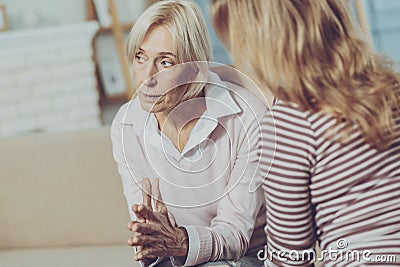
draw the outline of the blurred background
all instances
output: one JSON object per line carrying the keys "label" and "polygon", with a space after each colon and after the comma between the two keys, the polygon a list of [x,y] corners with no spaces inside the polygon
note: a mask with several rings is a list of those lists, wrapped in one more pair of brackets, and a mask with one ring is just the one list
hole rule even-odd
{"label": "blurred background", "polygon": [[[117,107],[123,102],[127,101],[134,90],[131,84],[132,78],[127,66],[123,49],[126,38],[135,20],[147,6],[155,1],[139,0],[72,0],[68,1],[54,0],[1,0],[3,25],[0,35],[0,111],[0,136],[7,136],[32,132],[52,132],[94,127],[110,123]],[[223,48],[214,33],[212,33],[215,60],[224,63],[230,62]],[[207,14],[207,1],[199,0],[204,13]]]}
{"label": "blurred background", "polygon": [[[133,96],[132,75],[128,68],[124,52],[125,40],[135,20],[153,0],[0,0],[0,262],[0,266],[133,266],[132,250],[124,244],[130,234],[124,229],[129,218],[118,174],[113,160],[109,135],[109,126],[118,108]],[[400,1],[376,0],[351,0],[352,12],[366,38],[377,52],[385,54],[400,63]],[[195,0],[201,7],[210,29],[214,61],[222,63],[231,63],[229,57],[212,29],[208,11],[208,0]]]}
{"label": "blurred background", "polygon": [[[134,90],[131,84],[132,78],[127,66],[123,49],[126,37],[135,20],[153,0],[72,0],[68,1],[54,0],[0,0],[0,73],[0,137],[33,132],[61,131],[95,127],[110,123],[117,107],[128,99]],[[372,0],[353,1],[355,18],[362,20],[367,39],[371,41],[375,50],[389,56],[396,61],[400,61],[400,21],[398,17],[400,10],[400,1]],[[208,14],[207,0],[197,0],[205,14],[210,27],[213,46],[214,60],[223,63],[231,63],[228,56],[212,30]]]}

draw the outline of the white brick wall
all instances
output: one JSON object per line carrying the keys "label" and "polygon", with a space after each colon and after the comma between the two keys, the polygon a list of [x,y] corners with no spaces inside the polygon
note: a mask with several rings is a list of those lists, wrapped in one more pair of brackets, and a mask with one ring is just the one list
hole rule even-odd
{"label": "white brick wall", "polygon": [[91,42],[98,25],[92,22],[76,25],[16,32],[6,32],[0,34],[0,136],[13,135],[36,131],[61,131],[82,128],[95,127],[100,125],[100,109],[98,104],[99,98],[96,87],[95,69]]}

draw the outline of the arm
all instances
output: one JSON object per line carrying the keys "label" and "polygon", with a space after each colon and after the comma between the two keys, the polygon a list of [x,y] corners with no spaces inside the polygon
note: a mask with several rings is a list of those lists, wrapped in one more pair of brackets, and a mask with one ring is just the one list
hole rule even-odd
{"label": "arm", "polygon": [[264,166],[266,170],[271,166],[269,172],[265,173],[266,179],[263,184],[267,209],[267,225],[266,229],[268,253],[266,262],[266,266],[308,266],[313,265],[313,260],[301,259],[294,259],[295,254],[281,254],[280,251],[294,251],[302,256],[305,250],[313,251],[316,237],[314,227],[313,210],[310,193],[310,170],[314,162],[314,136],[309,123],[303,113],[291,107],[276,105],[269,116],[263,123],[264,146],[266,150],[272,152],[264,158]]}
{"label": "arm", "polygon": [[[136,216],[132,209],[134,204],[142,203],[151,207],[151,203],[148,199],[148,195],[145,193],[151,193],[151,189],[145,188],[143,191],[140,185],[145,176],[144,172],[139,169],[140,164],[135,164],[131,157],[126,156],[125,152],[123,149],[122,128],[124,127],[124,134],[126,135],[132,125],[124,125],[120,123],[121,120],[122,108],[117,114],[111,126],[111,136],[113,151],[113,156],[117,164],[118,170],[122,181],[124,193],[126,199],[131,220],[128,224],[128,230],[132,231],[133,221],[143,221],[144,219]],[[153,266],[158,263],[161,259],[153,258],[143,258],[141,262],[141,266]],[[139,254],[142,249],[141,245],[140,246],[135,247],[135,254]],[[135,170],[129,170],[126,163],[129,162],[129,166],[135,166]],[[130,238],[127,243],[132,246],[131,242],[133,238]],[[130,140],[136,137],[131,136]]]}
{"label": "arm", "polygon": [[[132,126],[133,125],[125,125],[121,124],[121,115],[123,110],[121,109],[116,116],[112,124],[111,129],[111,135],[113,155],[114,159],[117,163],[118,171],[121,177],[124,193],[124,195],[127,201],[130,217],[132,221],[136,220],[136,217],[131,208],[132,208],[133,204],[142,203],[142,191],[140,185],[143,177],[145,177],[145,173],[141,170],[139,168],[140,165],[133,162],[133,158],[126,156],[123,149],[122,131],[124,130],[125,136]],[[129,170],[127,166],[127,162],[129,162],[129,166],[136,166],[135,170]],[[125,137],[124,142],[128,139]],[[131,138],[135,138],[133,135]]]}

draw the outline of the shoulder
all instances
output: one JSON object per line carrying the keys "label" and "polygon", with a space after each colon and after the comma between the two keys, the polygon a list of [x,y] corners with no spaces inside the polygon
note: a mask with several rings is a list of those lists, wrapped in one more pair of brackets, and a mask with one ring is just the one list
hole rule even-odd
{"label": "shoulder", "polygon": [[305,109],[300,105],[279,100],[272,108],[268,116],[266,124],[274,127],[277,134],[287,134],[289,133],[297,135],[307,135],[315,139],[317,136],[322,135],[329,129],[337,123],[337,119],[331,115],[321,112],[315,112]]}
{"label": "shoulder", "polygon": [[266,104],[265,103],[264,99],[260,99],[257,97],[249,90],[236,84],[224,81],[223,83],[224,83],[227,89],[228,89],[231,96],[235,101],[238,105],[240,107],[246,111],[249,107],[253,110],[258,113],[265,113],[268,109]]}
{"label": "shoulder", "polygon": [[[263,122],[263,126],[268,130],[268,133],[272,134],[277,137],[293,140],[304,139],[305,136],[311,143],[314,138],[314,134],[311,123],[309,119],[310,115],[313,115],[308,111],[304,110],[300,105],[279,100],[275,104],[271,109],[266,118]],[[289,143],[286,140],[285,143]]]}
{"label": "shoulder", "polygon": [[113,124],[118,124],[116,123],[123,124],[133,124],[138,119],[140,114],[143,113],[148,113],[141,109],[140,103],[137,97],[135,97],[135,98],[124,104],[120,107],[115,116],[113,120]]}
{"label": "shoulder", "polygon": [[271,109],[271,116],[278,119],[286,119],[292,121],[306,121],[310,126],[312,128],[318,127],[322,125],[331,125],[337,122],[337,118],[329,114],[325,113],[321,111],[314,112],[309,110],[304,109],[304,108],[297,104],[283,101],[279,100]]}
{"label": "shoulder", "polygon": [[113,132],[117,131],[122,128],[122,125],[133,125],[138,126],[141,122],[141,115],[145,116],[145,111],[141,109],[140,103],[137,97],[135,97],[135,98],[128,102],[122,105],[117,112],[112,122],[111,128],[111,132]]}
{"label": "shoulder", "polygon": [[271,116],[277,119],[285,119],[291,121],[299,120],[300,121],[308,121],[309,116],[312,114],[310,111],[305,110],[299,105],[295,103],[288,102],[280,100],[279,100],[272,106],[271,110],[270,115]]}
{"label": "shoulder", "polygon": [[266,115],[269,110],[267,106],[263,100],[258,98],[251,92],[247,89],[238,85],[229,82],[223,81],[223,83],[231,98],[240,110],[240,111],[233,116],[228,117],[227,119],[233,117],[237,120],[240,120],[242,124],[246,125],[250,123],[258,122],[257,125],[261,122]]}
{"label": "shoulder", "polygon": [[[257,114],[257,116],[262,115],[268,110],[266,105],[264,99],[260,99],[256,96],[249,90],[237,84],[232,83],[228,81],[222,80],[215,72],[210,72],[209,79],[209,83],[207,87],[216,89],[220,92],[219,96],[216,94],[212,94],[216,97],[223,96],[220,100],[228,102],[233,102],[235,107],[231,109],[237,111],[238,107],[242,116],[250,113]],[[224,96],[226,93],[221,92],[222,87],[229,97]],[[235,114],[239,114],[236,111]]]}

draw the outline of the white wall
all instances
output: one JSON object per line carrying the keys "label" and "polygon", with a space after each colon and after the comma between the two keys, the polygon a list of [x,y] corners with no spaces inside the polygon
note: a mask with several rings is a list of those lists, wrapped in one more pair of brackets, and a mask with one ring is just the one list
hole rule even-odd
{"label": "white wall", "polygon": [[[86,20],[86,0],[0,0],[0,4],[5,5],[7,10],[7,14],[11,30],[16,30],[29,27],[28,24],[32,27],[51,26],[78,23]],[[146,0],[116,0],[117,5],[120,15],[122,21],[127,21],[132,20],[138,16],[143,11]]]}
{"label": "white wall", "polygon": [[42,26],[64,24],[73,23],[77,23],[85,20],[85,0],[31,0],[0,0],[0,3],[6,6],[10,27],[12,29],[18,29],[25,28],[27,24],[34,24],[31,26]]}
{"label": "white wall", "polygon": [[39,28],[29,30],[4,32],[0,34],[0,136],[31,133],[37,131],[61,131],[100,126],[100,109],[98,105],[99,98],[96,87],[95,66],[93,60],[92,39],[98,28],[98,24],[94,22],[83,22],[85,23],[65,25],[59,27]]}
{"label": "white wall", "polygon": [[374,48],[379,52],[389,56],[393,60],[397,63],[396,68],[400,71],[400,52],[399,48],[400,38],[400,21],[399,17],[400,13],[400,1],[364,0],[366,10],[369,21],[369,25],[374,43]]}

